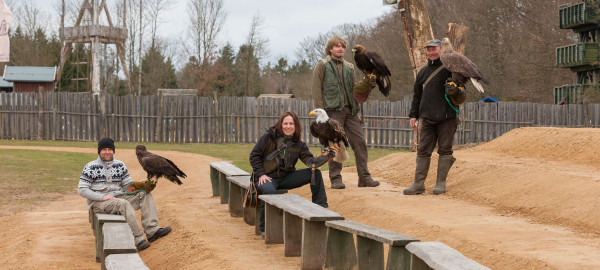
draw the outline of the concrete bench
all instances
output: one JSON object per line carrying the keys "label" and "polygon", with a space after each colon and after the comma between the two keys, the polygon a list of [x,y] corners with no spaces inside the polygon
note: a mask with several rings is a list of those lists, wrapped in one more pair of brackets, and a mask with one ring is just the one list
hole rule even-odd
{"label": "concrete bench", "polygon": [[284,243],[284,256],[301,256],[301,269],[321,269],[324,265],[326,246],[326,236],[327,230],[325,225],[325,221],[334,220],[343,220],[344,218],[339,214],[322,207],[309,201],[304,198],[294,194],[284,194],[280,195],[260,195],[259,197],[265,204],[265,243],[270,244]]}
{"label": "concrete bench", "polygon": [[228,203],[229,193],[228,188],[229,186],[225,184],[226,177],[230,176],[247,175],[251,175],[230,163],[223,161],[218,162],[210,162],[210,173],[213,195],[214,197],[219,196],[221,197],[221,203],[224,204]]}
{"label": "concrete bench", "polygon": [[104,237],[103,246],[102,269],[106,269],[106,257],[112,254],[119,254],[136,253],[137,251],[135,246],[134,239],[131,229],[127,223],[105,223],[102,227]]}
{"label": "concrete bench", "polygon": [[[411,256],[405,247],[408,243],[419,241],[419,240],[399,233],[347,220],[339,220],[337,221],[328,221],[324,224],[327,226],[327,247],[325,264],[325,268],[340,269],[354,269],[358,263],[358,269],[409,269]],[[389,244],[389,248],[387,262],[387,267],[384,267],[384,244]],[[356,235],[356,249],[354,239],[353,235]]]}
{"label": "concrete bench", "polygon": [[149,270],[149,269],[137,253],[128,253],[126,254],[112,254],[107,256],[105,261],[106,269],[109,270]]}
{"label": "concrete bench", "polygon": [[103,233],[102,226],[106,223],[125,223],[126,221],[125,217],[121,215],[103,214],[93,213],[90,209],[90,217],[95,238],[96,252],[96,262],[101,262],[101,258],[103,257]]}
{"label": "concrete bench", "polygon": [[[260,215],[260,203],[258,203],[256,208],[244,208],[243,205],[244,197],[250,183],[250,175],[244,176],[230,176],[226,178],[229,183],[229,209],[231,217],[238,217],[243,216],[243,220],[249,225],[255,226],[255,235],[261,235],[259,227],[259,222],[256,221],[256,217]],[[289,191],[286,189],[280,189],[275,192],[278,194],[283,194]]]}
{"label": "concrete bench", "polygon": [[448,270],[452,269],[471,270],[490,269],[473,260],[469,259],[454,249],[440,242],[415,242],[407,244],[406,248],[411,254],[411,269],[425,269]]}

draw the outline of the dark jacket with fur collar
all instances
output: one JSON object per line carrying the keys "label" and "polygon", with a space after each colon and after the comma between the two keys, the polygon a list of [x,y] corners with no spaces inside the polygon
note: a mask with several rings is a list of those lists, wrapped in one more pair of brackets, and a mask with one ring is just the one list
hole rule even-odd
{"label": "dark jacket with fur collar", "polygon": [[289,173],[295,171],[295,166],[299,158],[306,165],[313,156],[308,147],[303,141],[291,141],[285,151],[281,151],[279,158],[283,162],[279,162],[277,157],[270,160],[266,160],[267,156],[277,150],[276,149],[277,134],[273,128],[269,128],[259,139],[252,150],[249,159],[256,179],[263,175],[266,175],[272,178],[281,178],[285,176]]}

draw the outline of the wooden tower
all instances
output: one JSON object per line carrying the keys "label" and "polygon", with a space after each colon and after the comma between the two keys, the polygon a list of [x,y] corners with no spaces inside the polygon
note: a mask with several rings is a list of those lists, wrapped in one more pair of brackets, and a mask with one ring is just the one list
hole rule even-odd
{"label": "wooden tower", "polygon": [[[60,81],[61,74],[68,55],[71,51],[72,43],[90,43],[92,57],[91,80],[92,92],[96,94],[100,94],[100,68],[99,63],[101,56],[102,44],[115,44],[117,49],[117,53],[123,69],[130,92],[132,88],[130,77],[127,67],[125,64],[124,49],[125,42],[127,38],[127,30],[125,24],[126,20],[126,0],[123,0],[123,29],[113,26],[106,0],[83,0],[75,25],[72,27],[62,27],[62,34],[64,41],[61,53],[60,63],[57,80]],[[108,26],[99,24],[99,18],[103,10],[106,15]],[[88,24],[82,24],[83,19],[86,14],[92,19]]]}
{"label": "wooden tower", "polygon": [[578,35],[578,42],[571,45],[556,48],[556,66],[563,68],[568,68],[577,74],[577,80],[576,84],[559,86],[554,88],[554,104],[580,104],[584,102],[600,102],[600,0],[582,0],[578,4],[560,6],[559,15],[559,25],[561,29],[571,29]]}

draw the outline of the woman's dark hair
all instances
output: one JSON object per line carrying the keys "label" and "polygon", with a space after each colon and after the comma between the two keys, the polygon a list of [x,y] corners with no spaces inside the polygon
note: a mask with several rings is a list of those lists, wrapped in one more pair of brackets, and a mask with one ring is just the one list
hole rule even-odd
{"label": "woman's dark hair", "polygon": [[298,117],[295,112],[289,111],[282,113],[282,114],[276,123],[271,127],[275,129],[275,131],[277,136],[285,136],[282,129],[283,122],[285,117],[290,116],[291,116],[294,122],[295,127],[295,131],[293,135],[293,140],[295,141],[299,141],[301,140],[302,128]]}

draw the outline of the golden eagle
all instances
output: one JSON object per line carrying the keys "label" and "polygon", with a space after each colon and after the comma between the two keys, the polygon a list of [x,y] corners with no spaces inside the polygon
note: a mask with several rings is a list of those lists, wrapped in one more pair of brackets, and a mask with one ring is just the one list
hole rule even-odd
{"label": "golden eagle", "polygon": [[142,167],[147,173],[147,179],[151,180],[152,176],[157,178],[152,182],[156,183],[161,176],[163,176],[172,182],[173,182],[181,186],[182,182],[178,177],[186,178],[186,174],[184,173],[170,160],[161,156],[154,154],[148,151],[144,145],[136,145],[136,155],[138,160]]}
{"label": "golden eagle", "polygon": [[315,109],[308,114],[317,116],[316,120],[310,123],[310,131],[313,136],[319,139],[319,141],[323,147],[329,147],[329,143],[336,143],[339,145],[339,149],[338,153],[333,160],[340,163],[344,162],[348,159],[348,155],[346,149],[349,144],[343,127],[336,119],[330,119],[324,109]]}
{"label": "golden eagle", "polygon": [[376,76],[376,82],[381,93],[388,98],[391,88],[390,78],[391,74],[382,57],[376,53],[371,51],[367,51],[364,46],[360,45],[355,45],[352,50],[354,53],[354,59],[357,67],[366,75],[370,77],[371,74]]}
{"label": "golden eagle", "polygon": [[465,84],[470,79],[476,89],[483,93],[485,91],[479,81],[489,84],[489,83],[483,76],[476,65],[468,58],[462,54],[459,53],[454,50],[448,38],[444,38],[441,44],[441,48],[442,52],[440,56],[440,59],[445,68],[452,73],[452,80],[460,86]]}

